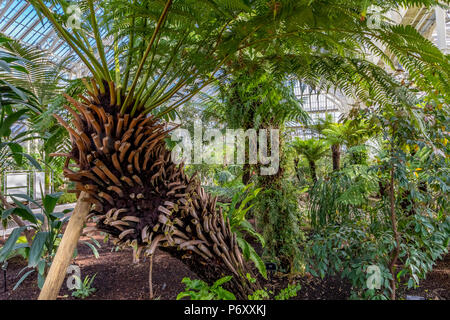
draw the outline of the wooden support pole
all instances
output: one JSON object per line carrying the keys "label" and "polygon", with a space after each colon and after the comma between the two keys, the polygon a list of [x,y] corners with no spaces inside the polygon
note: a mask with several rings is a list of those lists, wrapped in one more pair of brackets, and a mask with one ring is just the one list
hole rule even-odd
{"label": "wooden support pole", "polygon": [[81,192],[74,210],[70,219],[47,276],[43,287],[37,300],[56,300],[65,277],[67,269],[72,258],[83,228],[87,216],[90,210],[91,203],[85,201],[88,195],[84,192]]}

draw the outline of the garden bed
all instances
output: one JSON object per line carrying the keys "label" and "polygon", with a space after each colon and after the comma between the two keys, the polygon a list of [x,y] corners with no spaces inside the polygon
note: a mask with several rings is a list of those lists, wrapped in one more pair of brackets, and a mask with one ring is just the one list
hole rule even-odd
{"label": "garden bed", "polygon": [[[98,290],[86,299],[115,300],[146,300],[149,296],[148,271],[148,262],[143,259],[137,264],[132,264],[132,250],[113,251],[113,246],[109,243],[102,243],[102,247],[98,250],[100,255],[98,259],[95,258],[90,248],[81,242],[88,239],[81,238],[78,248],[78,255],[73,262],[81,268],[81,277],[97,275],[92,285]],[[179,292],[183,291],[184,287],[181,281],[184,277],[197,278],[184,264],[165,253],[158,250],[155,255],[153,269],[153,286],[156,299],[169,300],[174,300]],[[301,283],[302,287],[295,299],[302,300],[346,300],[350,295],[350,284],[337,277],[328,277],[323,280],[311,276],[295,277],[296,281]],[[400,290],[400,298],[404,298],[408,295],[420,296],[430,299],[450,299],[450,253],[443,260],[438,262],[434,269],[421,284],[420,288],[408,290]],[[10,260],[7,272],[7,292],[4,292],[3,274],[0,278],[0,300],[22,300],[37,299],[39,292],[35,274],[30,275],[16,290],[12,290],[15,284],[19,279],[18,272],[27,265],[21,257]],[[277,291],[286,287],[289,281],[287,277],[280,277],[274,276],[265,286],[270,290]],[[64,283],[58,299],[74,299]],[[101,241],[101,237],[97,236],[97,240]]]}

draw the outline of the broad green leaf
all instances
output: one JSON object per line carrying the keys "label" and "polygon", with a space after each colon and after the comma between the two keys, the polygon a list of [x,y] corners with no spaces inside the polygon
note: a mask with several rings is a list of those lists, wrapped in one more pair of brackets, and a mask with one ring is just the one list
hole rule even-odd
{"label": "broad green leaf", "polygon": [[43,201],[43,205],[46,212],[48,214],[52,213],[56,205],[58,200],[61,196],[63,194],[62,192],[58,192],[58,193],[49,194],[44,197]]}
{"label": "broad green leaf", "polygon": [[266,280],[267,278],[267,271],[264,263],[261,258],[256,252],[254,249],[248,242],[241,238],[237,238],[238,243],[241,248],[244,252],[247,252],[248,254],[249,259],[253,261],[256,267],[261,274]]}
{"label": "broad green leaf", "polygon": [[48,237],[49,233],[47,232],[38,232],[35,236],[33,242],[31,246],[29,257],[28,266],[31,267],[35,267],[38,263],[41,257],[42,253],[44,249],[45,243]]}
{"label": "broad green leaf", "polygon": [[27,97],[23,91],[15,86],[10,84],[7,81],[5,84],[24,101],[26,101],[28,100]]}
{"label": "broad green leaf", "polygon": [[18,121],[20,117],[21,117],[25,114],[27,110],[25,109],[23,109],[13,113],[6,118],[3,122],[0,127],[0,137],[2,137],[6,136],[9,131],[10,133],[10,129],[13,124],[17,121]]}
{"label": "broad green leaf", "polygon": [[9,254],[14,247],[17,241],[21,234],[25,229],[27,227],[18,227],[20,228],[15,228],[9,236],[8,239],[0,252],[0,262],[3,262]]}
{"label": "broad green leaf", "polygon": [[21,283],[32,273],[36,270],[31,270],[29,271],[23,275],[13,288],[13,290],[16,290]]}
{"label": "broad green leaf", "polygon": [[212,288],[216,288],[229,281],[232,279],[232,276],[226,276],[222,278],[217,280],[213,285]]}
{"label": "broad green leaf", "polygon": [[43,289],[42,288],[45,282],[45,278],[43,274],[43,273],[38,272],[38,285],[39,289]]}
{"label": "broad green leaf", "polygon": [[240,229],[243,231],[245,231],[255,238],[261,243],[262,247],[265,247],[265,240],[263,236],[260,233],[256,232],[251,224],[251,223],[246,220],[243,220],[240,225]]}
{"label": "broad green leaf", "polygon": [[99,257],[99,254],[97,248],[95,248],[95,246],[88,242],[84,242],[84,244],[86,244],[92,251],[96,259],[100,258]]}

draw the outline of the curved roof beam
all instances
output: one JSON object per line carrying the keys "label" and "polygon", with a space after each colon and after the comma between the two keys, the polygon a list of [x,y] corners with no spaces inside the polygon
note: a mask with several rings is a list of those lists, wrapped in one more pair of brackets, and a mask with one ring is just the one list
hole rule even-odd
{"label": "curved roof beam", "polygon": [[[433,33],[437,30],[437,41],[434,41],[437,45],[444,53],[448,53],[447,32],[450,26],[447,26],[446,19],[447,14],[445,10],[439,7],[432,9],[421,7],[411,7],[413,8],[404,9],[397,13],[390,13],[391,17],[390,18],[399,24],[412,26],[422,34],[426,38],[433,41]],[[387,55],[396,63],[397,62],[393,55],[388,51],[386,50]],[[385,66],[384,62],[380,57],[376,63],[380,66]]]}
{"label": "curved roof beam", "polygon": [[447,13],[444,9],[440,8],[436,8],[435,10],[436,22],[434,29],[435,29],[437,36],[436,42],[439,49],[441,49],[445,54],[449,54],[450,53],[448,40],[449,42],[450,38],[447,34],[447,30],[450,29],[450,26],[447,25]]}

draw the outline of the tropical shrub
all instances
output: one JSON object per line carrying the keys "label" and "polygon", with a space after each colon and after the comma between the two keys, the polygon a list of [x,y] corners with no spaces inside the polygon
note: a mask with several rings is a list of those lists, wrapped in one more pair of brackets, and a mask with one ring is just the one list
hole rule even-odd
{"label": "tropical shrub", "polygon": [[237,300],[233,293],[222,288],[222,284],[223,284],[231,280],[232,276],[227,276],[220,279],[215,282],[210,286],[205,282],[201,280],[196,279],[192,280],[189,278],[183,278],[182,283],[184,283],[187,289],[177,295],[177,300],[188,297],[191,300]]}
{"label": "tropical shrub", "polygon": [[[330,225],[314,235],[305,247],[309,258],[306,270],[315,276],[338,275],[349,280],[352,285],[352,299],[388,299],[391,294],[391,285],[392,275],[389,269],[391,254],[395,241],[388,220],[375,219],[371,222],[360,220],[347,220],[344,224]],[[401,245],[399,258],[402,262],[398,266],[398,270],[395,281],[405,285],[409,288],[418,286],[421,279],[424,279],[427,272],[431,271],[436,260],[448,252],[448,246],[450,238],[450,217],[441,222],[422,216],[415,216],[403,221],[399,221],[399,225],[404,225],[398,230],[404,237]],[[371,266],[376,266],[379,271],[379,288],[371,286],[372,275],[369,271]],[[412,225],[415,232],[408,231]]]}

